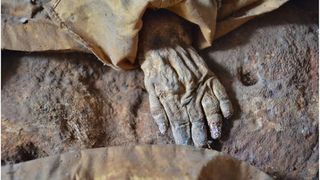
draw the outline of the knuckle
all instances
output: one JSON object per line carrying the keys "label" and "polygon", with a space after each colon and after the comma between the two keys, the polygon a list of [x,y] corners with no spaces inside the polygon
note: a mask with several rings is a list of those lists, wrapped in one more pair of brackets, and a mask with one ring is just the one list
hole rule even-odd
{"label": "knuckle", "polygon": [[204,96],[202,100],[202,104],[204,108],[208,110],[211,109],[215,111],[218,109],[218,100],[216,98],[207,96]]}

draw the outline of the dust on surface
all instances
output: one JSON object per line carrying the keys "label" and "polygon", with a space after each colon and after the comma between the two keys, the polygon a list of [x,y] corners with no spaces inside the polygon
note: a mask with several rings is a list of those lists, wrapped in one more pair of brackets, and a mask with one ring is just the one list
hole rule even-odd
{"label": "dust on surface", "polygon": [[147,96],[143,86],[143,75],[140,71],[122,72],[114,71],[98,62],[93,55],[72,53],[68,54],[33,54],[10,52],[3,52],[3,68],[2,84],[2,156],[8,159],[14,159],[14,157],[5,157],[14,151],[19,154],[17,147],[21,145],[14,140],[26,136],[30,137],[27,141],[33,144],[35,148],[46,153],[39,153],[32,159],[68,151],[73,149],[135,144],[142,143],[172,143],[168,136],[161,136],[149,114]]}

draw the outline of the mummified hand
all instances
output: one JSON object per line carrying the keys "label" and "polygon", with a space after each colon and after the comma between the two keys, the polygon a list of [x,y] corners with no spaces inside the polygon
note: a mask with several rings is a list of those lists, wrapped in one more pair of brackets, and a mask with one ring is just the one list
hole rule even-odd
{"label": "mummified hand", "polygon": [[232,112],[232,107],[225,90],[215,75],[209,70],[204,61],[192,47],[183,26],[178,18],[165,14],[162,19],[158,17],[156,22],[150,22],[150,17],[146,17],[145,20],[151,26],[157,25],[159,30],[159,23],[163,22],[162,28],[156,33],[157,28],[152,29],[152,33],[148,33],[147,30],[141,31],[144,38],[141,42],[143,50],[143,59],[141,66],[145,76],[145,86],[149,94],[150,110],[153,118],[157,124],[161,133],[165,133],[170,124],[176,144],[180,144],[189,145],[193,144],[198,147],[202,147],[206,146],[208,138],[207,131],[207,125],[211,136],[214,140],[220,137],[223,117],[227,118],[231,116]]}
{"label": "mummified hand", "polygon": [[209,127],[212,139],[218,139],[221,135],[222,117],[220,113],[225,117],[229,117],[232,112],[231,104],[223,87],[214,74],[209,71],[203,60],[192,47],[183,48],[179,46],[173,48],[167,48],[149,51],[144,62],[141,66],[145,74],[145,85],[149,94],[150,108],[152,116],[156,122],[161,133],[165,133],[170,123],[176,144],[182,144],[189,145],[193,142],[195,146],[201,147],[207,145],[207,123]]}

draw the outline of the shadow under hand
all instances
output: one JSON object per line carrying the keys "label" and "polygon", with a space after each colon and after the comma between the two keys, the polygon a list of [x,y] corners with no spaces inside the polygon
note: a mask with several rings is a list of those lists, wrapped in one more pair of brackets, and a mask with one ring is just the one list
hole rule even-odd
{"label": "shadow under hand", "polygon": [[11,51],[7,51],[3,50],[1,52],[1,76],[2,88],[8,80],[16,73],[17,69],[19,66],[19,62],[17,59],[18,54]]}

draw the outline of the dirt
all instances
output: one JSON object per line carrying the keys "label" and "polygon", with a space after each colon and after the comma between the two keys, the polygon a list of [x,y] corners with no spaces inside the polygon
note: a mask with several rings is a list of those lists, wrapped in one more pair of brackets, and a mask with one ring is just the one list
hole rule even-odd
{"label": "dirt", "polygon": [[[215,142],[212,148],[229,154],[261,169],[276,178],[283,179],[318,179],[318,153],[319,149],[318,138],[318,37],[318,13],[316,1],[301,2],[293,1],[273,12],[253,20],[226,36],[216,41],[212,47],[201,51],[210,68],[216,73],[232,99],[236,112],[231,120],[225,120],[222,139]],[[93,55],[76,53],[27,53],[8,51],[2,51],[1,102],[2,157],[1,164],[16,163],[79,149],[136,144],[173,144],[172,134],[161,135],[150,115],[147,93],[143,84],[143,74],[141,70],[127,71],[116,71],[101,64]]]}
{"label": "dirt", "polygon": [[152,122],[148,110],[147,96],[143,84],[143,75],[140,71],[118,72],[104,66],[92,55],[72,53],[68,54],[32,54],[4,52],[3,78],[2,99],[2,133],[3,138],[2,153],[4,161],[11,161],[15,156],[9,156],[17,146],[23,146],[16,142],[15,138],[22,136],[32,136],[20,142],[23,144],[27,141],[46,153],[38,155],[50,155],[81,148],[90,148],[142,143],[152,144],[157,143],[170,143],[170,139],[159,135],[156,125]]}

